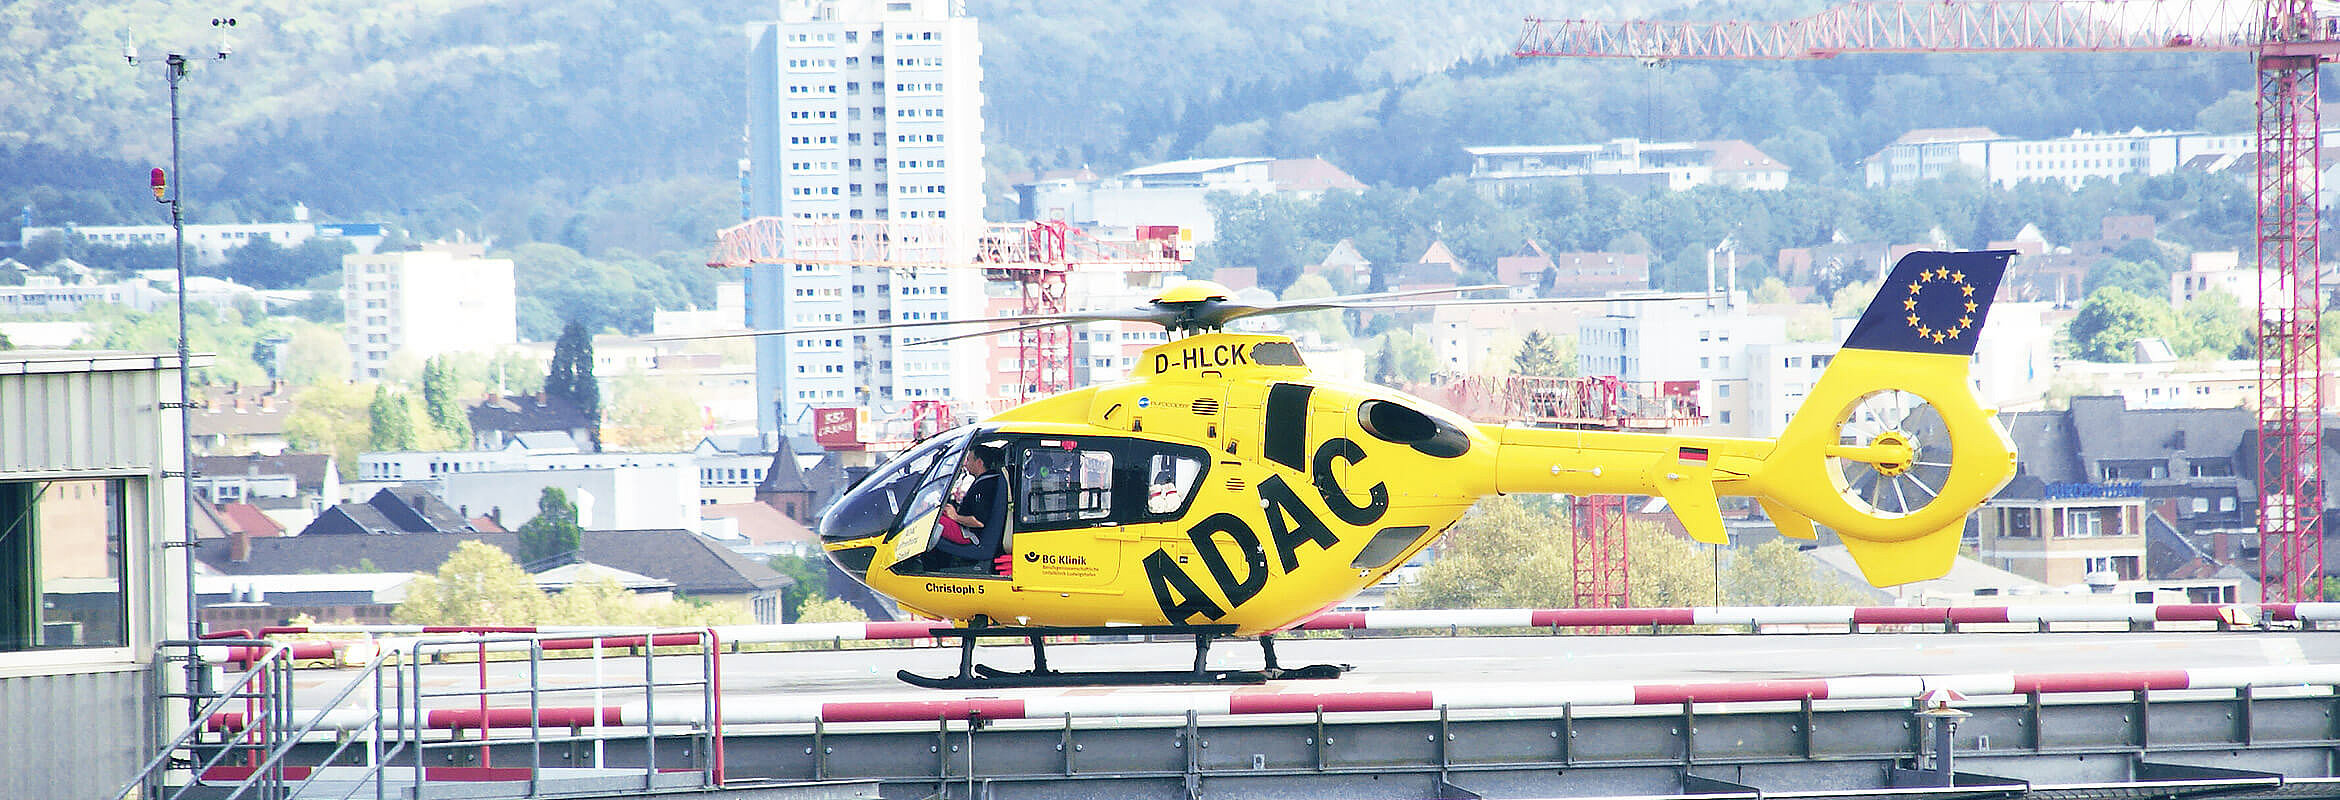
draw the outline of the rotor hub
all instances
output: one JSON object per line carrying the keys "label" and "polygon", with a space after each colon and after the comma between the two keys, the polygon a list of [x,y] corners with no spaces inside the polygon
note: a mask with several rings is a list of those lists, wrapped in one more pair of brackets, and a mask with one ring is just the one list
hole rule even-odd
{"label": "rotor hub", "polygon": [[1874,463],[1874,468],[1882,475],[1890,477],[1907,473],[1913,465],[1916,449],[1913,438],[1907,433],[1899,430],[1889,430],[1877,434],[1870,444],[1871,449],[1889,454],[1885,458]]}

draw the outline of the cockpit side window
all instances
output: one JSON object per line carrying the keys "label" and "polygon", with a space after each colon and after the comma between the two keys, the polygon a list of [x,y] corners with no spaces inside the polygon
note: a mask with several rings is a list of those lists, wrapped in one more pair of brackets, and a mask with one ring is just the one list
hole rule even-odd
{"label": "cockpit side window", "polygon": [[1020,521],[1026,525],[1046,527],[1071,527],[1108,518],[1113,510],[1112,486],[1114,453],[1106,448],[1082,448],[1073,440],[1041,440],[1025,450],[1019,466],[1021,490]]}
{"label": "cockpit side window", "polygon": [[1018,531],[1043,530],[1166,521],[1178,518],[1187,508],[1208,465],[1207,452],[1198,447],[1115,437],[1054,437],[1024,439],[1011,449]]}

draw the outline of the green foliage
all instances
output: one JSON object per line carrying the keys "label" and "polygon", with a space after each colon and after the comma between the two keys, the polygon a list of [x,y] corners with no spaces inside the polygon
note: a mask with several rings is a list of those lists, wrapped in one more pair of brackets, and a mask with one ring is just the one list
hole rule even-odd
{"label": "green foliage", "polygon": [[343,256],[354,253],[354,247],[344,238],[309,238],[289,249],[272,239],[253,239],[244,244],[226,251],[221,264],[190,269],[197,274],[215,275],[247,285],[267,289],[286,289],[303,287],[321,278],[339,278]]}
{"label": "green foliage", "polygon": [[1391,593],[1390,605],[1402,608],[1456,608],[1557,607],[1571,605],[1573,594],[1570,526],[1564,513],[1547,506],[1541,507],[1519,496],[1503,496],[1482,501],[1437,543],[1438,557],[1420,569],[1414,580]]}
{"label": "green foliage", "polygon": [[2196,356],[2217,359],[2240,359],[2252,357],[2255,328],[2255,315],[2230,293],[2214,288],[2198,295],[2178,310],[2170,343],[2178,356]]}
{"label": "green foliage", "polygon": [[[1574,600],[1570,512],[1539,498],[1507,496],[1484,500],[1438,542],[1438,557],[1390,596],[1393,608],[1476,608],[1569,607]],[[1630,580],[1628,601],[1636,607],[1702,606],[1720,602],[1735,605],[1853,605],[1867,596],[1784,540],[1726,550],[1721,556],[1726,566],[1718,585],[1714,550],[1652,524],[1633,523],[1627,530]]]}
{"label": "green foliage", "polygon": [[672,452],[689,449],[705,432],[705,416],[700,405],[688,393],[641,375],[625,375],[613,382],[610,402],[600,432],[604,445],[619,451]]}
{"label": "green foliage", "polygon": [[789,555],[775,555],[765,561],[772,569],[792,579],[795,584],[784,593],[782,608],[801,615],[800,607],[830,597],[826,586],[828,567],[825,557],[818,555],[801,557]]}
{"label": "green foliage", "polygon": [[1845,578],[1805,555],[1789,539],[1777,538],[1758,546],[1733,548],[1725,553],[1724,600],[1731,605],[1754,606],[1809,605],[1861,605],[1869,601],[1869,595],[1847,582]]}
{"label": "green foliage", "polygon": [[594,373],[594,356],[591,336],[581,323],[572,320],[564,326],[555,346],[544,384],[544,391],[550,395],[566,399],[582,411],[588,420],[588,429],[593,449],[599,451],[601,444],[600,422],[602,416],[598,380]]}
{"label": "green foliage", "polygon": [[2117,287],[2108,287],[2092,293],[2069,322],[2068,333],[2074,357],[2094,362],[2128,362],[2134,359],[2133,342],[2140,338],[2166,336],[2173,326],[2169,307]]}
{"label": "green foliage", "polygon": [[540,493],[537,514],[518,529],[518,558],[523,563],[530,563],[577,552],[581,546],[582,532],[576,508],[560,488],[548,487]]}
{"label": "green foliage", "polygon": [[605,576],[588,577],[549,597],[508,553],[477,541],[463,541],[433,575],[420,575],[407,587],[407,599],[393,613],[393,619],[406,624],[441,625],[587,625],[617,627],[697,627],[750,623],[748,613],[740,607],[638,595]]}
{"label": "green foliage", "polygon": [[427,419],[431,427],[458,443],[469,443],[472,439],[472,433],[466,413],[458,400],[457,374],[449,359],[445,356],[428,359],[425,364],[422,379],[422,390]]}
{"label": "green foliage", "polygon": [[286,436],[289,449],[296,452],[327,453],[333,455],[341,475],[357,475],[357,456],[369,448],[371,433],[369,396],[364,387],[352,383],[333,381],[311,385],[295,393],[294,406],[286,420]]}
{"label": "green foliage", "polygon": [[411,402],[403,392],[393,392],[387,384],[377,384],[367,410],[369,435],[366,448],[378,452],[399,452],[415,450],[418,441]]}
{"label": "green foliage", "polygon": [[546,617],[549,606],[547,597],[535,584],[534,580],[504,551],[474,540],[460,543],[434,575],[417,577],[407,588],[406,600],[393,612],[393,619],[408,624],[457,625],[531,624]]}
{"label": "green foliage", "polygon": [[1405,328],[1393,328],[1381,334],[1378,338],[1373,380],[1378,383],[1393,386],[1428,380],[1436,368],[1436,357],[1430,343],[1426,337]]}
{"label": "green foliage", "polygon": [[1575,372],[1573,337],[1554,336],[1539,329],[1528,332],[1523,338],[1514,359],[1514,374],[1526,376],[1555,377],[1573,376]]}
{"label": "green foliage", "polygon": [[[1281,323],[1295,335],[1313,333],[1328,343],[1346,342],[1352,337],[1340,311],[1316,311],[1284,316]],[[1332,297],[1338,293],[1329,280],[1320,274],[1304,274],[1296,278],[1278,296],[1286,302]]]}
{"label": "green foliage", "polygon": [[867,615],[851,604],[841,599],[833,598],[811,598],[802,602],[797,611],[796,622],[803,623],[848,622],[862,622],[869,621]]}
{"label": "green foliage", "polygon": [[649,260],[615,249],[596,259],[562,244],[535,243],[521,245],[502,255],[514,260],[517,332],[525,339],[541,341],[565,331],[565,322],[581,323],[587,331],[615,330],[626,333],[648,333],[656,310],[712,306],[718,273],[704,266],[704,256],[669,252]]}

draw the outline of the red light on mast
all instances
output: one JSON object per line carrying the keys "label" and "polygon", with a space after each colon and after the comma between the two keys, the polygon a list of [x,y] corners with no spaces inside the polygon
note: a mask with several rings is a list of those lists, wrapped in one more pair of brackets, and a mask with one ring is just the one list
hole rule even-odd
{"label": "red light on mast", "polygon": [[164,202],[167,189],[167,179],[165,170],[159,167],[151,169],[150,176],[150,185],[154,198],[159,202]]}

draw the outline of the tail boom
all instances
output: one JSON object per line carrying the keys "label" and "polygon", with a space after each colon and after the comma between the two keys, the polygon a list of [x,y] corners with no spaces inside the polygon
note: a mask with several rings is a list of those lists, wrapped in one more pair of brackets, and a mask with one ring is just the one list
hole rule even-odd
{"label": "tail boom", "polygon": [[1966,517],[2015,475],[2013,444],[1973,390],[1968,373],[1976,339],[2011,251],[1964,253],[1917,252],[1904,256],[1778,440],[1485,426],[1481,432],[1498,445],[1493,491],[1655,495],[1666,499],[1690,534],[1701,542],[1727,543],[1716,502],[1719,496],[1753,496],[1785,535],[1813,539],[1815,522],[1837,533],[1871,582],[1882,587],[1941,576],[1952,564]]}

